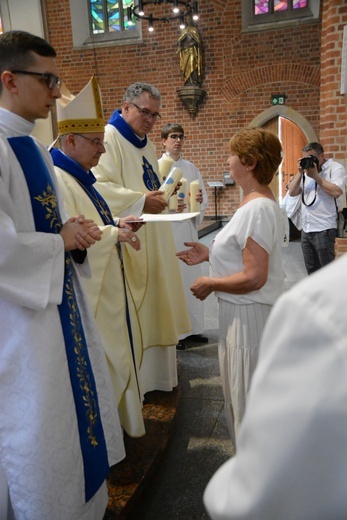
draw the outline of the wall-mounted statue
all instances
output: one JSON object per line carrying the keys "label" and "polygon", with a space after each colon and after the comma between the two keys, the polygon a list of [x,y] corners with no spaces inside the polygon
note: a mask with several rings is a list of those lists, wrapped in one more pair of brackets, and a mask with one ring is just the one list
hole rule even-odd
{"label": "wall-mounted statue", "polygon": [[177,53],[179,53],[180,59],[180,68],[183,75],[184,83],[186,85],[194,85],[201,86],[203,73],[202,52],[202,44],[200,35],[196,27],[189,24],[183,29],[178,41],[178,48]]}
{"label": "wall-mounted statue", "polygon": [[184,86],[177,89],[178,95],[184,104],[188,109],[191,117],[195,117],[198,111],[198,105],[204,100],[206,93],[202,87],[202,83],[204,71],[203,68],[202,41],[197,28],[193,25],[190,19],[186,27],[182,31],[178,41],[178,48],[177,52],[180,58],[180,68],[183,76]]}

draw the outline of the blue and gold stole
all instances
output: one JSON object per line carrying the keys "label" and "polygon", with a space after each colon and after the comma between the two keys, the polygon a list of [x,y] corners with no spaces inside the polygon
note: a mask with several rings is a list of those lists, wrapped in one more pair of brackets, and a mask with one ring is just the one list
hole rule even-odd
{"label": "blue and gold stole", "polygon": [[93,185],[97,180],[91,171],[87,172],[76,162],[58,149],[52,148],[50,151],[54,165],[65,171],[74,177],[81,187],[86,193],[97,210],[102,220],[105,225],[114,225],[114,222],[111,211],[107,203],[100,193],[95,189]]}
{"label": "blue and gold stole", "polygon": [[[85,501],[91,499],[105,479],[109,470],[109,466],[106,445],[100,413],[96,386],[87,348],[85,336],[73,284],[73,273],[70,254],[66,252],[65,257],[65,272],[62,303],[58,306],[62,327],[71,382],[75,404],[84,467],[85,487]],[[21,166],[26,180],[30,195],[36,231],[47,233],[59,233],[63,225],[59,211],[58,203],[53,184],[50,174],[41,154],[33,139],[29,136],[8,138],[9,143]]]}
{"label": "blue and gold stole", "polygon": [[[87,172],[75,161],[58,149],[52,148],[50,152],[53,160],[54,165],[60,168],[74,177],[81,187],[86,193],[97,210],[102,220],[105,225],[115,225],[111,211],[106,201],[99,192],[95,189],[93,185],[97,180],[91,171]],[[128,300],[126,283],[124,265],[121,245],[118,241],[116,245],[121,266],[125,294],[126,310],[126,317],[129,340],[131,348],[134,370],[136,376],[139,398],[141,399],[134,348],[133,338]]]}

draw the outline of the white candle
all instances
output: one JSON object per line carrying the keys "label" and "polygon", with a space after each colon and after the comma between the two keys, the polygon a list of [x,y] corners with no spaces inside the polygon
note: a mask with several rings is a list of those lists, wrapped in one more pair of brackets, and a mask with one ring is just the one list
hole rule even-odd
{"label": "white candle", "polygon": [[174,161],[169,155],[165,154],[162,158],[159,165],[159,170],[162,177],[167,177],[173,165]]}
{"label": "white candle", "polygon": [[177,210],[178,208],[178,201],[177,194],[175,194],[170,197],[169,205],[169,209],[172,210]]}
{"label": "white candle", "polygon": [[177,184],[180,180],[182,176],[183,175],[181,169],[174,167],[166,177],[161,186],[160,187],[160,191],[164,191],[163,198],[168,202]]}
{"label": "white candle", "polygon": [[201,188],[198,180],[195,180],[190,183],[190,211],[193,212],[200,212],[200,202],[196,201],[196,196]]}
{"label": "white candle", "polygon": [[177,194],[178,195],[178,199],[179,205],[183,205],[185,203],[185,199],[187,191],[187,179],[183,177],[180,179],[181,185]]}

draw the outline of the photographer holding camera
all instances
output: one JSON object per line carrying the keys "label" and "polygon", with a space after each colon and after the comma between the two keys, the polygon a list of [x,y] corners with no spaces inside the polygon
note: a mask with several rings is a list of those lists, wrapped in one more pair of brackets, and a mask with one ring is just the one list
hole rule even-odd
{"label": "photographer holding camera", "polygon": [[338,205],[337,200],[344,192],[347,179],[344,167],[331,159],[326,159],[322,145],[316,142],[307,144],[302,150],[304,156],[298,160],[298,172],[289,186],[289,193],[291,197],[301,194],[302,198],[302,226],[301,243],[305,264],[308,274],[310,274],[334,260],[335,256],[334,246],[337,233],[337,211]]}

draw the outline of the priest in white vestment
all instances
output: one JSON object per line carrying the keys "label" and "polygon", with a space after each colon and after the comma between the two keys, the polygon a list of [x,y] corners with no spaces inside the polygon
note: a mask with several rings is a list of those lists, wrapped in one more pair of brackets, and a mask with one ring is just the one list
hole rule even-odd
{"label": "priest in white vestment", "polygon": [[144,422],[142,412],[142,394],[139,377],[139,369],[142,359],[142,342],[137,313],[133,302],[130,297],[125,277],[122,271],[122,253],[119,242],[126,242],[136,250],[140,250],[140,242],[130,225],[122,229],[118,226],[126,226],[126,219],[119,219],[116,226],[106,202],[94,188],[96,180],[90,169],[98,163],[101,154],[105,152],[104,141],[104,125],[101,95],[97,81],[94,76],[84,89],[75,97],[62,85],[62,96],[57,103],[58,135],[57,148],[53,148],[51,152],[59,185],[64,197],[65,208],[69,214],[82,214],[96,222],[103,233],[101,241],[88,251],[88,257],[93,277],[82,280],[89,299],[101,334],[110,372],[122,426],[128,435],[137,437],[145,434]]}
{"label": "priest in white vestment", "polygon": [[[146,223],[137,233],[141,241],[141,251],[135,251],[125,244],[124,251],[124,265],[129,288],[137,310],[140,322],[144,353],[140,371],[143,393],[154,390],[171,391],[177,384],[176,347],[179,334],[188,333],[191,329],[185,296],[170,223],[164,222]],[[136,83],[129,87],[124,98],[122,111],[115,111],[105,129],[106,151],[93,171],[97,179],[96,188],[105,199],[110,207],[114,217],[121,217],[133,214],[139,216],[143,213],[161,213],[167,210],[168,205],[159,190],[162,180],[160,176],[155,148],[147,136],[160,116],[159,112],[161,99],[159,91],[153,86],[143,83]]]}
{"label": "priest in white vestment", "polygon": [[[60,95],[60,80],[57,74],[54,49],[42,39],[22,31],[11,31],[0,35],[0,262],[0,305],[1,315],[0,358],[0,478],[1,492],[0,515],[2,519],[13,510],[16,520],[102,520],[108,501],[106,479],[109,467],[124,458],[124,444],[103,348],[93,315],[81,286],[78,271],[90,275],[84,249],[100,239],[100,232],[95,224],[81,216],[67,219],[58,187],[51,158],[45,147],[30,135],[38,118],[46,118]],[[9,491],[8,501],[4,492],[4,482]]]}

